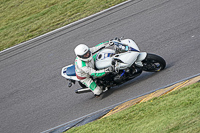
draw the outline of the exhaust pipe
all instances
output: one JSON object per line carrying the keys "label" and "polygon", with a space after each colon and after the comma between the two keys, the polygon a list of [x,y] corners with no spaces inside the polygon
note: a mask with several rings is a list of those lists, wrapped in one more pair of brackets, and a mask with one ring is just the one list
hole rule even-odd
{"label": "exhaust pipe", "polygon": [[88,88],[81,88],[76,90],[75,89],[75,93],[79,94],[84,93],[93,92]]}

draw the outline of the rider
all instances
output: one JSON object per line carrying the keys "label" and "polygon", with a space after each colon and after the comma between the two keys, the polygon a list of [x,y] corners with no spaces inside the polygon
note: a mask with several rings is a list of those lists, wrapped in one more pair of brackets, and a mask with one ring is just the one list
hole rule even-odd
{"label": "rider", "polygon": [[95,70],[95,66],[94,62],[96,58],[95,59],[95,54],[93,57],[93,54],[104,48],[108,47],[113,45],[112,41],[109,41],[101,43],[100,44],[94,47],[90,48],[87,45],[83,44],[79,44],[74,50],[75,53],[77,57],[76,57],[75,61],[75,65],[76,75],[79,80],[85,85],[89,88],[90,88],[92,92],[93,92],[95,96],[99,96],[103,92],[103,88],[99,86],[95,83],[91,77],[91,76],[95,78],[103,77],[104,76],[108,73],[113,71],[113,66],[111,66],[107,68],[99,70]]}

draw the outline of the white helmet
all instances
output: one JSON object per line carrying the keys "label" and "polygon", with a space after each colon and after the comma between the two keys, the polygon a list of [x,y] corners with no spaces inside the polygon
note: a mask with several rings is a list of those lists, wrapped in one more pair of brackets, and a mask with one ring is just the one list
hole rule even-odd
{"label": "white helmet", "polygon": [[74,50],[74,51],[77,57],[78,56],[81,60],[85,61],[89,61],[92,60],[92,55],[90,50],[89,47],[84,44],[80,44],[77,46],[76,47]]}

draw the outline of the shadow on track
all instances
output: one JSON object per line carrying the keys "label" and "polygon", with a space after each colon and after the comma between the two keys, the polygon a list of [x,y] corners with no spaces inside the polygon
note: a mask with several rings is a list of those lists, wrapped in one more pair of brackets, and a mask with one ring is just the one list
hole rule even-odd
{"label": "shadow on track", "polygon": [[[123,84],[112,88],[107,91],[100,96],[101,99],[103,99],[111,95],[112,95],[112,93],[119,91],[125,90],[127,88],[133,86],[142,82],[144,82],[148,80],[150,78],[151,78],[160,73],[161,72],[156,72],[152,73],[148,72],[143,72],[141,75],[131,80],[126,82],[126,83]],[[166,69],[171,67],[172,65],[173,67],[173,64],[168,66],[163,70],[161,71],[165,71]]]}

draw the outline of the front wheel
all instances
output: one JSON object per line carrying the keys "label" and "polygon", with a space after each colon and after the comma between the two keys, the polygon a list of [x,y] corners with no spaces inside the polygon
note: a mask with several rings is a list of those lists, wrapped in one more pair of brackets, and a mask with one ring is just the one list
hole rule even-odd
{"label": "front wheel", "polygon": [[161,57],[157,55],[148,53],[146,58],[144,58],[146,59],[142,61],[143,63],[143,69],[144,71],[153,72],[157,72],[163,70],[165,68],[166,64],[165,60]]}

